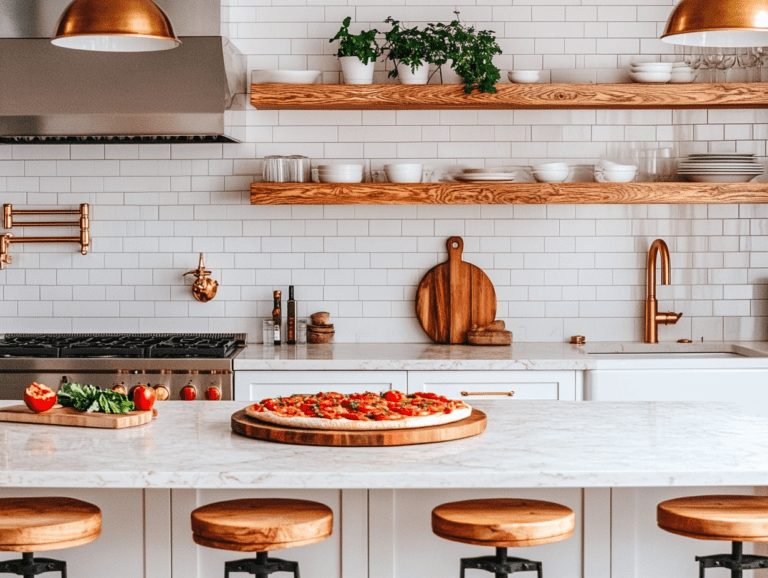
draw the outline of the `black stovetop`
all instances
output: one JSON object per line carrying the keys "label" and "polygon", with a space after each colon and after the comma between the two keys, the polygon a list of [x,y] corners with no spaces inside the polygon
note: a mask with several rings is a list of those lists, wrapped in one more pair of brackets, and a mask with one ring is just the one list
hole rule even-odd
{"label": "black stovetop", "polygon": [[245,336],[241,334],[7,334],[0,342],[0,357],[91,358],[108,357],[123,358],[229,358],[241,347],[245,345]]}

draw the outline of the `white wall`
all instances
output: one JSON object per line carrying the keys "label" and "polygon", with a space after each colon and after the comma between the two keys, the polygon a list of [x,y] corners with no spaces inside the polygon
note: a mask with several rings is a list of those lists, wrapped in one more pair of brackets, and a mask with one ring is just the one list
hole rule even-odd
{"label": "white wall", "polygon": [[[435,167],[526,165],[545,159],[593,163],[613,144],[631,141],[659,147],[678,142],[681,153],[716,151],[752,152],[764,160],[768,118],[766,110],[688,111],[257,111],[241,96],[233,115],[245,143],[233,145],[58,145],[0,146],[0,200],[20,208],[92,205],[93,250],[85,257],[69,244],[12,246],[13,263],[1,271],[0,331],[244,331],[260,342],[257,319],[270,314],[272,290],[295,284],[300,315],[327,309],[336,325],[336,341],[426,341],[413,313],[415,287],[428,268],[445,260],[444,241],[453,234],[465,237],[465,258],[486,270],[497,288],[499,318],[505,319],[519,341],[560,341],[577,332],[593,340],[639,340],[642,336],[645,252],[653,238],[664,237],[672,252],[673,286],[658,289],[662,309],[685,312],[677,326],[660,328],[661,339],[766,340],[766,286],[768,274],[768,205],[650,206],[492,206],[444,207],[250,206],[247,187],[261,172],[260,158],[268,154],[304,154],[316,159],[355,159],[376,170],[392,159],[414,159]],[[325,82],[338,82],[338,66],[329,39],[347,14],[363,26],[378,26],[389,15],[407,22],[448,21],[457,8],[464,20],[496,32],[505,54],[498,58],[499,68],[540,68],[553,81],[622,81],[632,55],[673,60],[672,48],[656,40],[672,5],[662,0],[536,0],[445,3],[440,0],[326,0],[224,0],[222,29],[248,57],[248,69],[289,68],[323,69]],[[221,285],[216,299],[206,304],[195,302],[180,274],[197,266],[197,251],[206,251],[206,264]],[[385,81],[382,64],[376,80]]]}

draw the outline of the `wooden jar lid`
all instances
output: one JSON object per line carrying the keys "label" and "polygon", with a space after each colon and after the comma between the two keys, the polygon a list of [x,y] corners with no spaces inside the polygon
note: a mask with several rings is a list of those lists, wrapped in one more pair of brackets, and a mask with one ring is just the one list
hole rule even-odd
{"label": "wooden jar lid", "polygon": [[196,509],[191,513],[191,520],[194,543],[213,548],[249,552],[263,552],[306,545],[321,541],[332,534],[333,516],[331,509],[323,504],[306,500],[273,498],[269,499],[240,499],[213,503]]}
{"label": "wooden jar lid", "polygon": [[27,552],[41,552],[78,546],[96,539],[101,534],[101,511],[97,506],[77,499],[58,497],[37,497],[33,498],[0,498],[0,551]]}
{"label": "wooden jar lid", "polygon": [[673,499],[660,503],[657,508],[657,522],[660,528],[673,533],[694,538],[709,540],[768,542],[768,497],[744,495],[705,495]]}
{"label": "wooden jar lid", "polygon": [[575,523],[575,513],[569,508],[555,503],[536,500],[499,498],[470,500],[449,503],[438,506],[432,511],[432,529],[436,535],[451,540],[466,543],[499,547],[533,546],[564,540],[573,534]]}

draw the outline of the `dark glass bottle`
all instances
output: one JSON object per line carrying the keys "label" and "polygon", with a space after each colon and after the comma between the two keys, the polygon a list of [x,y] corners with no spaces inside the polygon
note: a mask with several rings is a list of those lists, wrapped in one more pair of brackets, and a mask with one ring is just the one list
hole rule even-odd
{"label": "dark glass bottle", "polygon": [[277,290],[273,291],[274,303],[272,314],[272,317],[274,325],[274,345],[278,347],[281,343],[281,330],[282,322],[281,299],[281,291]]}
{"label": "dark glass bottle", "polygon": [[289,288],[289,299],[287,302],[287,316],[286,339],[287,343],[292,345],[296,343],[296,302],[294,296],[294,286],[290,285]]}

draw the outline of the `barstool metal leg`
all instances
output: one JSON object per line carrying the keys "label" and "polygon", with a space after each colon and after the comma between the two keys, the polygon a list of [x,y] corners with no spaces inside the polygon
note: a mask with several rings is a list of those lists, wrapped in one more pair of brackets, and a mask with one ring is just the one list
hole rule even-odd
{"label": "barstool metal leg", "polygon": [[735,540],[732,544],[732,550],[731,554],[722,554],[698,557],[694,558],[699,562],[699,577],[704,578],[706,568],[724,568],[731,570],[731,578],[743,578],[743,571],[762,568],[768,568],[768,557],[755,555],[743,555],[743,543]]}
{"label": "barstool metal leg", "polygon": [[523,571],[537,571],[538,578],[542,578],[542,563],[540,562],[508,556],[507,548],[497,548],[495,556],[484,556],[472,558],[462,558],[460,561],[460,578],[465,578],[465,569],[478,569],[493,573],[495,578],[506,578],[510,574]]}
{"label": "barstool metal leg", "polygon": [[22,559],[18,559],[4,562],[0,562],[0,574],[5,573],[15,574],[24,578],[35,578],[37,575],[49,572],[60,572],[62,578],[66,578],[66,562],[48,558],[35,558],[33,553],[22,553]]}
{"label": "barstool metal leg", "polygon": [[278,572],[289,572],[293,574],[295,578],[300,578],[299,567],[299,563],[276,558],[270,558],[267,552],[258,552],[255,559],[251,558],[225,562],[225,578],[229,578],[231,572],[242,572],[252,574],[257,578],[267,578],[271,573]]}

